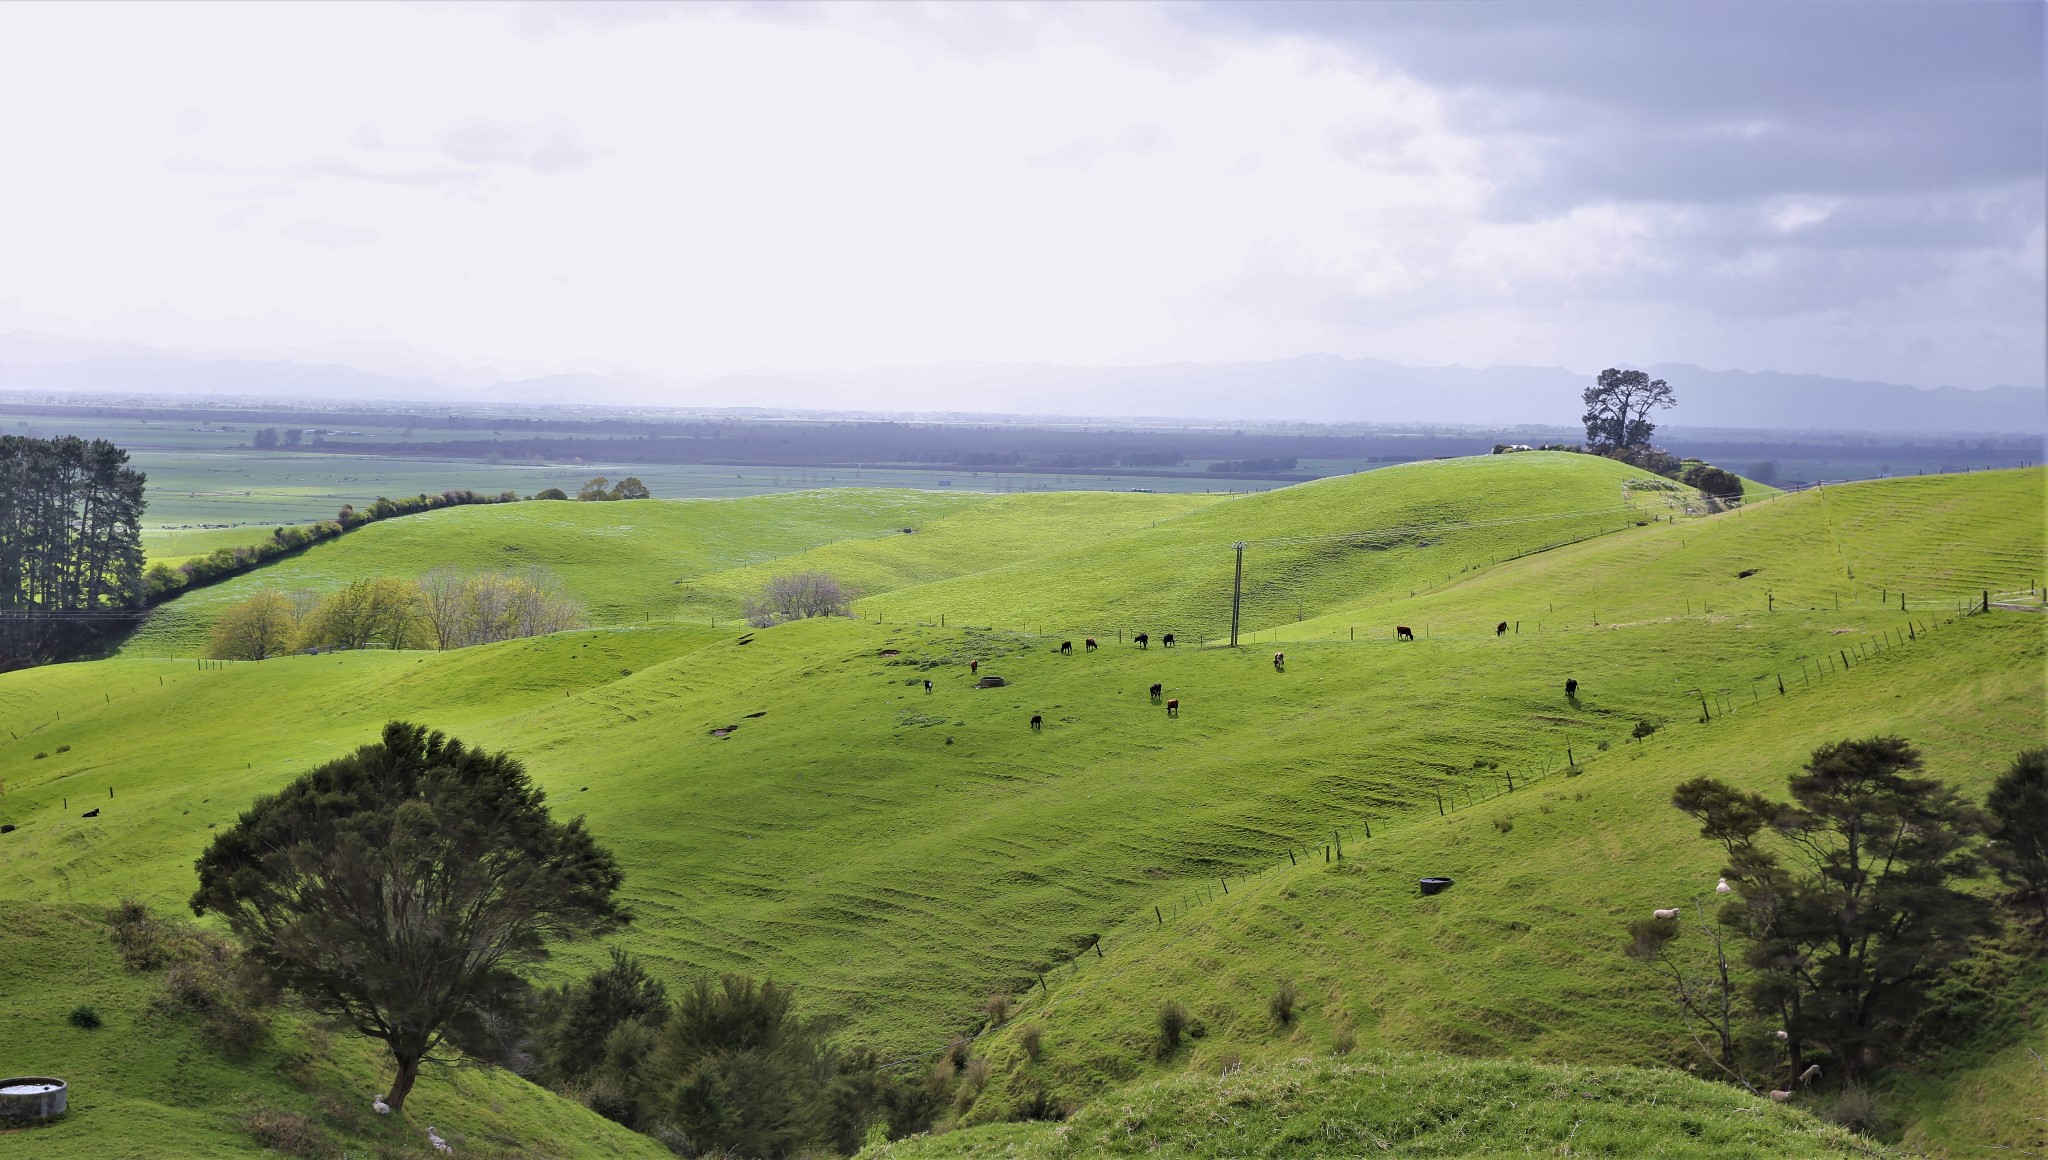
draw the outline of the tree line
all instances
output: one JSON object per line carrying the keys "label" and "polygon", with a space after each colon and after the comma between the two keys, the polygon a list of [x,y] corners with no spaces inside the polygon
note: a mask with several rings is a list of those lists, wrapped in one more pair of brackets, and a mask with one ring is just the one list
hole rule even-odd
{"label": "tree line", "polygon": [[66,615],[83,628],[93,622],[92,614],[133,606],[140,598],[143,553],[139,541],[146,475],[127,466],[128,454],[110,442],[69,436],[52,439],[0,435],[0,621],[0,668],[9,659],[31,659],[62,651],[69,636]]}
{"label": "tree line", "polygon": [[298,651],[427,648],[450,649],[564,631],[584,623],[583,608],[546,570],[465,570],[443,566],[415,580],[392,576],[362,577],[325,596],[311,591],[261,590],[224,611],[213,624],[208,654],[213,659],[261,660]]}

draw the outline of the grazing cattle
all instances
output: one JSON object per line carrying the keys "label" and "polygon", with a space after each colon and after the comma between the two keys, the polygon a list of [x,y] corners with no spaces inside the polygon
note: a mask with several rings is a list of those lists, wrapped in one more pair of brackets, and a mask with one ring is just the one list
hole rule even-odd
{"label": "grazing cattle", "polygon": [[1177,718],[1181,701],[1177,699],[1170,699],[1166,701],[1166,711],[1168,716]]}
{"label": "grazing cattle", "polygon": [[1138,633],[1133,639],[1134,643],[1138,645],[1141,649],[1149,647],[1149,634],[1145,633]]}
{"label": "grazing cattle", "polygon": [[1162,696],[1163,687],[1161,683],[1153,683],[1149,689],[1149,695],[1152,700],[1156,701]]}
{"label": "grazing cattle", "polygon": [[1397,640],[1403,639],[1413,641],[1415,638],[1412,630],[1409,626],[1401,625],[1396,625]]}
{"label": "grazing cattle", "polygon": [[1096,640],[1092,638],[1087,638],[1084,642],[1084,651],[1090,652],[1094,651],[1098,648],[1098,644]]}
{"label": "grazing cattle", "polygon": [[1680,915],[1680,910],[1677,908],[1669,908],[1667,909],[1657,909],[1653,910],[1653,917],[1658,920],[1676,920]]}
{"label": "grazing cattle", "polygon": [[1073,645],[1071,641],[1063,641],[1058,650],[1062,655],[1070,655],[1073,650]]}
{"label": "grazing cattle", "polygon": [[933,682],[927,678],[923,683],[924,691],[929,695],[933,690]]}
{"label": "grazing cattle", "polygon": [[1496,627],[1496,637],[1505,635],[1508,630],[1508,622],[1502,621]]}
{"label": "grazing cattle", "polygon": [[1041,730],[1043,721],[1042,715],[1034,714],[1030,719],[1030,726],[1033,731]]}
{"label": "grazing cattle", "polygon": [[1578,682],[1574,679],[1568,679],[1565,684],[1565,691],[1568,698],[1575,697],[1578,686]]}
{"label": "grazing cattle", "polygon": [[1175,635],[1172,633],[1166,633],[1162,638],[1162,646],[1170,648],[1175,646]]}
{"label": "grazing cattle", "polygon": [[81,816],[84,818],[94,818],[100,815],[100,808],[96,807],[94,809],[84,812]]}
{"label": "grazing cattle", "polygon": [[1285,656],[1284,652],[1277,652],[1273,654],[1273,665],[1277,671],[1283,671],[1285,663]]}
{"label": "grazing cattle", "polygon": [[971,675],[978,674],[979,661],[976,659],[970,661],[970,671]]}

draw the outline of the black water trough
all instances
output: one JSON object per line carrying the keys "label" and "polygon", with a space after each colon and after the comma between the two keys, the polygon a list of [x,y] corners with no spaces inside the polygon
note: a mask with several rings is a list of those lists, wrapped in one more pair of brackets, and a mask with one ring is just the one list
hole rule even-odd
{"label": "black water trough", "polygon": [[63,1080],[45,1077],[0,1078],[0,1121],[27,1121],[47,1119],[64,1114],[67,1107],[67,1084]]}
{"label": "black water trough", "polygon": [[1453,879],[1445,877],[1427,877],[1420,879],[1420,888],[1423,895],[1435,895],[1450,887],[1453,883]]}

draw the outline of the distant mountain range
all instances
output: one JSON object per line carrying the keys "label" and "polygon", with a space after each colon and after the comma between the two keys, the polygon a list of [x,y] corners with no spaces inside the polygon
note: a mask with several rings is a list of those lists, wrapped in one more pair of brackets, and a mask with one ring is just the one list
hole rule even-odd
{"label": "distant mountain range", "polygon": [[[103,343],[18,330],[0,336],[0,389],[110,395],[170,395],[406,402],[731,407],[1336,423],[1351,422],[1575,426],[1589,375],[1556,367],[1409,367],[1385,361],[1320,355],[1256,362],[1118,367],[959,363],[846,372],[785,372],[690,380],[630,372],[559,374],[516,380],[394,346],[322,348],[262,356],[184,354],[135,344]],[[1672,383],[1680,405],[1656,417],[1661,426],[1931,432],[2048,433],[2048,392],[2038,387],[1930,388],[1774,372],[1712,371],[1680,363],[1641,368]]]}

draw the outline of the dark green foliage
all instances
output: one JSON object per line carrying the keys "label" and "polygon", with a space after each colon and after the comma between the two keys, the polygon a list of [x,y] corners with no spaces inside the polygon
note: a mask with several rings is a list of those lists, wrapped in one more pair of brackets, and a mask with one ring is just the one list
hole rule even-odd
{"label": "dark green foliage", "polygon": [[566,500],[570,498],[562,489],[551,487],[538,492],[531,497],[533,500],[546,501]]}
{"label": "dark green foliage", "polygon": [[1279,1027],[1287,1027],[1293,1023],[1298,996],[1297,985],[1291,980],[1283,980],[1277,986],[1268,1003],[1269,1013]]}
{"label": "dark green foliage", "polygon": [[86,1030],[93,1030],[102,1027],[102,1019],[92,1005],[81,1004],[74,1007],[67,1015],[67,1020],[72,1026]]}
{"label": "dark green foliage", "polygon": [[386,1102],[399,1109],[423,1059],[445,1041],[477,1042],[486,1023],[504,1017],[526,988],[519,969],[543,956],[547,942],[606,930],[630,917],[613,899],[622,877],[615,861],[585,830],[581,819],[557,824],[520,764],[505,754],[487,754],[413,724],[387,724],[380,742],[305,774],[275,795],[262,798],[208,846],[196,864],[200,886],[190,902],[196,914],[220,913],[270,980],[299,994],[311,1007],[389,1045],[399,1070]]}
{"label": "dark green foliage", "polygon": [[[142,564],[139,523],[144,506],[144,475],[126,466],[128,453],[104,440],[85,441],[74,437],[46,439],[0,435],[0,613],[84,613],[130,606],[140,600]],[[45,659],[64,654],[72,647],[74,622],[90,629],[93,621],[38,616],[8,618],[0,635],[0,656]]]}
{"label": "dark green foliage", "polygon": [[1609,368],[1599,373],[1596,386],[1587,389],[1581,394],[1586,410],[1582,416],[1588,444],[1596,448],[1640,448],[1648,445],[1656,426],[1647,419],[1650,410],[1675,406],[1675,397],[1665,380],[1652,380],[1644,371]]}
{"label": "dark green foliage", "polygon": [[1157,1052],[1162,1057],[1168,1056],[1178,1049],[1190,1026],[1190,1016],[1185,1006],[1174,1000],[1168,1000],[1160,1008],[1157,1014]]}
{"label": "dark green foliage", "polygon": [[1698,489],[1710,497],[1720,500],[1738,500],[1743,496],[1744,488],[1741,478],[1718,467],[1702,463],[1689,467],[1682,476],[1682,482]]}
{"label": "dark green foliage", "polygon": [[1920,775],[1921,755],[1901,737],[1882,737],[1825,744],[1790,781],[1793,802],[1781,803],[1700,777],[1678,786],[1672,803],[1702,823],[1702,836],[1721,843],[1729,855],[1726,876],[1735,889],[1719,916],[1747,945],[1746,960],[1754,973],[1746,991],[1754,1015],[1787,1031],[1791,1068],[1802,1068],[1815,1048],[1832,1058],[1834,1073],[1850,1080],[1869,1072],[1896,1045],[1931,984],[1970,950],[1971,940],[1996,929],[1989,903],[1955,887],[1982,870],[1973,841],[1983,828],[1983,816],[1946,784]]}
{"label": "dark green foliage", "polygon": [[2048,750],[2036,748],[2021,752],[1994,784],[1987,799],[1987,810],[1991,817],[1989,859],[2003,881],[2013,889],[2019,902],[2037,913],[2048,924]]}
{"label": "dark green foliage", "polygon": [[278,431],[273,428],[264,428],[256,431],[253,440],[253,446],[258,449],[271,449],[277,447],[279,443]]}
{"label": "dark green foliage", "polygon": [[644,1036],[666,1021],[669,1009],[665,986],[647,974],[639,959],[614,946],[608,964],[580,982],[547,991],[541,996],[535,1031],[535,1049],[541,1061],[540,1079],[558,1085],[582,1080],[615,1054],[629,1067],[637,1064],[645,1053],[634,1031],[628,1030],[615,1046],[609,1041],[624,1025],[634,1024]]}

